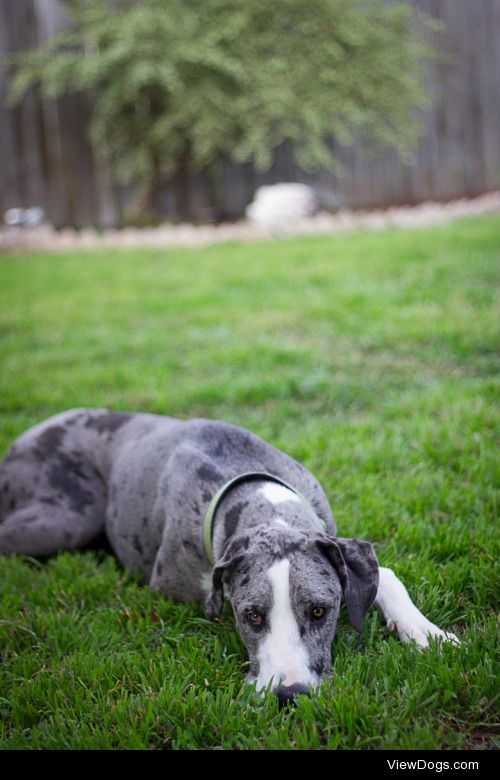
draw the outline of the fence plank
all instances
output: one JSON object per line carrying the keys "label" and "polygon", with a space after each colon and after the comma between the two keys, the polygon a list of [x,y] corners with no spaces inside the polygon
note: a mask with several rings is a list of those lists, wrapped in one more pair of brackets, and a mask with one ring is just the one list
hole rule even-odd
{"label": "fence plank", "polygon": [[[188,219],[199,220],[241,217],[257,186],[281,180],[303,181],[318,186],[324,201],[355,208],[417,203],[427,199],[442,200],[475,195],[500,187],[500,1],[491,0],[412,0],[415,7],[442,20],[447,27],[438,36],[441,50],[448,56],[445,61],[430,65],[429,88],[436,96],[436,104],[422,113],[425,131],[410,163],[405,163],[390,149],[368,159],[353,149],[333,144],[343,169],[339,172],[321,171],[314,175],[301,171],[292,159],[287,143],[277,150],[272,168],[264,173],[256,172],[250,164],[238,165],[223,159],[211,171],[172,181],[156,194],[155,205],[159,215],[168,220]],[[6,104],[7,72],[0,68],[0,213],[12,206],[42,205],[53,224],[106,227],[120,224],[131,193],[113,185],[103,165],[94,161],[87,136],[89,110],[82,98],[70,96],[44,106],[32,91],[15,109]],[[66,23],[61,0],[0,0],[0,54],[32,48]],[[181,206],[187,192],[189,207],[186,215]]]}

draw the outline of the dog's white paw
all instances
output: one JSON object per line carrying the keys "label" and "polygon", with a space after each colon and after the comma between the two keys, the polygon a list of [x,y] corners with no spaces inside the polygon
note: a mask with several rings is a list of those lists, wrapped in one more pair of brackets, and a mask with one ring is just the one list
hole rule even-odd
{"label": "dog's white paw", "polygon": [[425,649],[429,647],[429,639],[436,639],[443,642],[445,641],[450,642],[460,647],[460,641],[456,635],[451,632],[447,632],[441,629],[426,619],[423,615],[419,614],[418,618],[412,621],[402,620],[397,621],[393,620],[388,624],[389,630],[397,636],[402,642],[407,643],[414,641],[419,649]]}

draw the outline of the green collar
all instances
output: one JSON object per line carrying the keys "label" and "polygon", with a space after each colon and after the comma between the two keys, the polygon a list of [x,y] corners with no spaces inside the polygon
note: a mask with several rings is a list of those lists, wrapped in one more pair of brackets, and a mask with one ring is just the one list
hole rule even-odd
{"label": "green collar", "polygon": [[[222,486],[218,492],[213,497],[209,505],[204,519],[203,528],[203,543],[206,555],[211,565],[214,565],[214,559],[212,545],[213,536],[214,518],[220,502],[229,491],[238,484],[248,481],[257,480],[270,481],[281,485],[292,491],[313,514],[318,516],[309,501],[297,490],[292,486],[277,476],[264,472],[246,472],[230,480]],[[326,530],[326,523],[320,518],[318,518],[325,527]]]}

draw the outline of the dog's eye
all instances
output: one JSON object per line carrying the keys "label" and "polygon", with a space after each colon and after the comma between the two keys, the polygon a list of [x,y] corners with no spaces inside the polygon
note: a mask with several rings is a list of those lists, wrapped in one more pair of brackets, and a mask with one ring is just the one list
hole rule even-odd
{"label": "dog's eye", "polygon": [[325,608],[317,606],[311,609],[311,618],[316,621],[318,621],[322,620],[325,615]]}
{"label": "dog's eye", "polygon": [[263,615],[259,612],[255,610],[247,610],[245,613],[245,617],[248,622],[253,626],[258,627],[262,625],[264,620]]}

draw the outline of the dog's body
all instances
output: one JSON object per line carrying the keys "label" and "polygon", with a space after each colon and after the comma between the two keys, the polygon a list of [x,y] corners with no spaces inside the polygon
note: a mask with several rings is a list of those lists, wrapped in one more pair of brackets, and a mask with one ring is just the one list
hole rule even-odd
{"label": "dog's body", "polygon": [[[330,651],[342,595],[354,626],[360,630],[365,612],[374,601],[389,625],[405,641],[413,639],[424,648],[430,635],[459,641],[432,625],[414,606],[402,584],[389,569],[379,569],[371,544],[351,539],[338,539],[328,500],[316,479],[299,463],[247,431],[220,421],[197,420],[183,421],[157,415],[116,413],[105,410],[79,409],[60,414],[20,435],[0,465],[0,554],[50,555],[59,551],[81,549],[105,533],[116,556],[125,567],[140,571],[144,583],[179,601],[205,600],[207,614],[214,618],[221,610],[225,583],[239,629],[250,655],[250,678],[262,689],[270,683],[283,700],[317,685],[331,664]],[[262,472],[281,479],[295,490],[263,478],[246,479],[230,488],[221,500],[213,523],[213,567],[203,542],[203,521],[212,498],[223,485],[245,472]]]}

